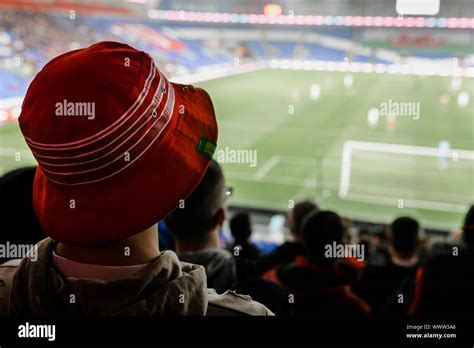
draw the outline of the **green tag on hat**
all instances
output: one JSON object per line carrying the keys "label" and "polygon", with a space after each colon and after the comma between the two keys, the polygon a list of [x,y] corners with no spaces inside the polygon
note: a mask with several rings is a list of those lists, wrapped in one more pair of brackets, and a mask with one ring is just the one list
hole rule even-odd
{"label": "green tag on hat", "polygon": [[197,147],[197,151],[210,159],[212,159],[212,158],[217,147],[215,143],[208,139],[204,137],[201,137],[199,143]]}

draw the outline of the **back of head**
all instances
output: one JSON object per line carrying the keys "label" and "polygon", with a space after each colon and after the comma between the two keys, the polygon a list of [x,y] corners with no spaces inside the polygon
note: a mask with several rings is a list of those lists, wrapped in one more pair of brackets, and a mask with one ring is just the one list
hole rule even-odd
{"label": "back of head", "polygon": [[2,214],[1,228],[0,241],[2,243],[6,242],[26,244],[35,244],[42,239],[46,237],[43,233],[33,207],[32,195],[34,178],[36,171],[36,167],[24,167],[8,172],[0,178],[0,210]]}
{"label": "back of head", "polygon": [[199,242],[205,240],[212,231],[217,227],[218,223],[216,215],[224,206],[226,195],[225,181],[221,167],[217,162],[212,161],[203,178],[190,195],[185,200],[183,206],[178,206],[169,216],[165,218],[165,223],[177,241],[190,243]]}
{"label": "back of head", "polygon": [[248,213],[243,211],[244,212],[239,212],[234,215],[231,219],[229,224],[231,233],[234,239],[237,244],[242,244],[247,242],[251,235],[252,231],[250,217]]}
{"label": "back of head", "polygon": [[318,207],[317,203],[310,199],[306,199],[297,202],[294,206],[294,208],[290,211],[289,216],[289,221],[290,229],[294,237],[298,239],[301,238],[301,233],[302,223],[305,217],[311,212],[315,211],[319,211],[319,207]]}
{"label": "back of head", "polygon": [[341,243],[344,232],[344,228],[340,217],[335,213],[331,211],[314,211],[305,217],[302,227],[302,238],[309,255],[309,259],[313,262],[318,263],[331,263],[331,259],[324,258],[326,245],[330,245],[333,243]]}
{"label": "back of head", "polygon": [[419,237],[419,231],[420,227],[418,222],[414,219],[409,217],[399,217],[393,221],[390,227],[390,236],[391,244],[394,250],[403,256],[412,256],[416,251],[418,245]]}
{"label": "back of head", "polygon": [[463,238],[466,243],[470,246],[474,246],[474,205],[471,205],[466,215],[463,228]]}

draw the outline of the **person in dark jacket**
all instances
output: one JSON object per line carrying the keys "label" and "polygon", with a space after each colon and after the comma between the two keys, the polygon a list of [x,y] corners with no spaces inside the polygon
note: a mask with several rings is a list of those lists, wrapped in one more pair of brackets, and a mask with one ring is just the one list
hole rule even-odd
{"label": "person in dark jacket", "polygon": [[[0,210],[2,214],[0,240],[1,245],[8,243],[19,245],[34,245],[46,236],[41,227],[34,210],[32,197],[33,195],[33,184],[36,171],[36,166],[18,168],[7,173],[0,177]],[[7,255],[0,255],[0,264],[14,258],[21,257],[25,255],[16,255],[13,257],[3,257]]]}
{"label": "person in dark jacket", "polygon": [[373,263],[369,263],[366,267],[362,275],[360,282],[354,287],[354,291],[370,305],[375,314],[380,312],[404,315],[408,314],[409,308],[413,298],[416,272],[420,266],[421,260],[419,249],[420,243],[420,228],[419,224],[415,219],[408,217],[399,217],[393,221],[390,227],[388,235],[389,249],[389,256],[385,263],[381,264]]}
{"label": "person in dark jacket", "polygon": [[370,307],[350,290],[350,283],[353,278],[351,273],[339,267],[340,259],[328,257],[326,251],[329,246],[342,243],[344,229],[341,219],[336,213],[329,211],[314,212],[305,217],[302,227],[302,239],[307,252],[307,256],[298,256],[292,264],[277,269],[277,277],[282,286],[288,289],[290,298],[294,300],[292,311],[295,316],[307,316],[313,318],[355,318],[368,316],[371,312]]}
{"label": "person in dark jacket", "polygon": [[277,315],[286,315],[288,312],[288,302],[286,292],[276,284],[260,277],[255,271],[255,264],[262,256],[261,252],[250,240],[252,232],[252,226],[249,214],[243,210],[235,214],[231,219],[229,224],[234,243],[230,245],[229,251],[234,255],[237,273],[237,290],[239,293],[248,294],[255,300],[265,304],[269,308]]}
{"label": "person in dark jacket", "polygon": [[466,215],[462,231],[462,243],[459,245],[453,245],[449,251],[441,252],[431,256],[417,274],[415,297],[411,310],[411,314],[418,314],[423,315],[441,313],[456,313],[456,315],[463,313],[471,316],[474,311],[474,268],[470,265],[474,264],[474,205],[471,205],[469,210]]}
{"label": "person in dark jacket", "polygon": [[178,208],[165,219],[166,224],[175,239],[176,251],[181,261],[197,264],[204,266],[206,271],[208,286],[215,289],[219,294],[229,289],[234,290],[237,282],[236,267],[233,255],[228,251],[220,247],[219,231],[224,223],[226,214],[225,206],[226,194],[225,181],[222,170],[217,162],[212,161],[202,180],[188,198],[186,198],[182,206]]}
{"label": "person in dark jacket", "polygon": [[252,234],[252,226],[249,213],[242,211],[236,213],[231,219],[229,225],[231,233],[234,239],[234,243],[230,245],[230,250],[234,255],[240,259],[255,261],[259,259],[262,255],[261,251],[252,243],[250,239]]}
{"label": "person in dark jacket", "polygon": [[284,243],[271,253],[265,256],[258,261],[256,266],[257,272],[261,273],[270,272],[264,277],[274,281],[274,268],[279,265],[289,264],[294,261],[297,256],[305,253],[301,235],[302,223],[305,217],[310,213],[315,211],[319,211],[319,207],[316,202],[310,199],[306,199],[297,202],[287,215],[287,220],[293,239]]}

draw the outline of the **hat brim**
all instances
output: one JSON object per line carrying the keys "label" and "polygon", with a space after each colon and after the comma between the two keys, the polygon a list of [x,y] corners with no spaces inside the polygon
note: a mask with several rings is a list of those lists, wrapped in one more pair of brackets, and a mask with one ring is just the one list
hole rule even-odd
{"label": "hat brim", "polygon": [[172,119],[166,132],[152,144],[144,156],[140,158],[128,169],[109,180],[89,186],[65,186],[49,181],[39,167],[36,174],[33,191],[33,203],[42,228],[52,238],[63,243],[77,245],[98,245],[125,239],[143,231],[168,215],[190,194],[203,177],[211,159],[196,151],[202,136],[217,144],[217,123],[211,99],[205,91],[199,88],[172,83],[176,96]]}

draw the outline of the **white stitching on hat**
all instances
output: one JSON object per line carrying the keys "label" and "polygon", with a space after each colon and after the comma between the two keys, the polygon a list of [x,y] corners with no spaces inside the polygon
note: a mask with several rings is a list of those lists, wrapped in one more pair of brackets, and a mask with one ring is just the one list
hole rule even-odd
{"label": "white stitching on hat", "polygon": [[[63,185],[72,186],[92,183],[104,180],[113,176],[117,174],[125,169],[141,157],[153,144],[159,137],[168,124],[172,117],[174,108],[175,99],[174,89],[170,83],[169,88],[168,99],[165,107],[162,114],[168,117],[159,117],[150,129],[151,130],[155,124],[164,120],[164,124],[158,126],[159,131],[155,137],[142,152],[126,165],[118,170],[104,177],[93,180],[73,183],[66,183],[58,181],[48,177],[48,180]],[[116,161],[115,160],[103,166],[95,169],[81,172],[69,173],[54,173],[60,175],[69,175],[78,174],[95,170],[99,169],[112,163]],[[129,150],[136,146],[148,133],[146,133],[139,141],[132,146]],[[40,168],[44,171],[46,169]],[[119,156],[119,158],[123,156]]]}
{"label": "white stitching on hat", "polygon": [[[130,108],[118,119],[113,123],[107,127],[95,134],[86,138],[76,141],[68,143],[58,144],[49,144],[37,142],[33,141],[32,139],[25,136],[24,137],[26,141],[31,147],[35,147],[39,149],[52,150],[67,150],[71,149],[85,146],[95,142],[101,139],[109,134],[119,127],[130,118],[131,115],[141,106],[147,95],[152,81],[155,77],[155,70],[156,66],[152,58],[149,56],[151,62],[150,71],[146,81],[145,80],[144,88]],[[88,140],[88,143],[76,146],[69,146],[79,144]],[[98,136],[100,136],[98,139],[90,140]],[[65,147],[58,149],[56,147]],[[108,130],[111,128],[115,128],[116,129]],[[102,135],[105,131],[107,134]],[[127,117],[125,116],[130,113]]]}
{"label": "white stitching on hat", "polygon": [[[42,155],[38,154],[33,151],[33,153],[38,162],[53,166],[68,166],[87,163],[98,160],[108,155],[124,143],[146,124],[145,122],[125,140],[113,149],[113,150],[102,156],[92,160],[61,165],[57,164],[48,163],[44,161],[39,161],[37,157],[43,158],[54,159],[71,159],[84,157],[99,151],[109,146],[119,139],[120,139],[120,136],[116,137],[113,141],[99,148],[79,155],[71,156],[50,156]],[[157,69],[157,71],[161,78],[157,89],[153,97],[152,101],[145,111],[138,117],[132,125],[128,126],[128,129],[136,125],[145,115],[149,114],[150,109],[153,105],[157,105],[152,109],[155,109],[161,102],[163,94],[160,94],[157,102],[155,102],[157,96],[162,87],[165,83],[169,83],[161,74]]]}

